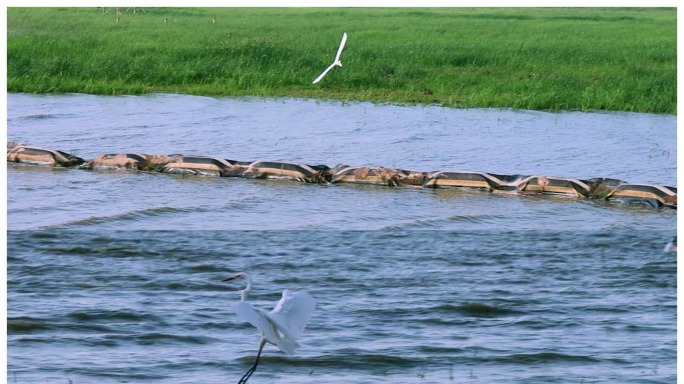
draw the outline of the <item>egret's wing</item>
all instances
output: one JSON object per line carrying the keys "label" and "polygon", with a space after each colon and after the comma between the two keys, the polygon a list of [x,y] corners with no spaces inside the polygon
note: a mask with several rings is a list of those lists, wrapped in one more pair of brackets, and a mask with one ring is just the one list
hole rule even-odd
{"label": "egret's wing", "polygon": [[313,84],[314,84],[320,81],[335,65],[334,63],[333,63],[320,74],[313,82]]}
{"label": "egret's wing", "polygon": [[257,328],[268,342],[276,346],[282,351],[288,354],[293,354],[295,349],[299,346],[296,341],[282,330],[276,322],[269,318],[268,314],[264,311],[254,307],[248,303],[242,301],[234,306],[235,311],[239,319],[248,322]]}
{"label": "egret's wing", "polygon": [[300,338],[315,308],[315,301],[308,292],[304,291],[293,292],[289,290],[284,290],[280,300],[272,311],[266,315],[277,324],[279,328],[285,336],[294,339]]}
{"label": "egret's wing", "polygon": [[271,323],[268,319],[268,317],[263,310],[255,308],[249,303],[245,301],[241,301],[234,306],[235,313],[238,317],[241,320],[251,324],[264,334],[268,340],[267,332],[271,332]]}
{"label": "egret's wing", "polygon": [[347,39],[347,36],[346,31],[343,35],[340,46],[339,45],[338,51],[336,56],[335,61],[336,62],[340,61],[340,57],[345,44]]}

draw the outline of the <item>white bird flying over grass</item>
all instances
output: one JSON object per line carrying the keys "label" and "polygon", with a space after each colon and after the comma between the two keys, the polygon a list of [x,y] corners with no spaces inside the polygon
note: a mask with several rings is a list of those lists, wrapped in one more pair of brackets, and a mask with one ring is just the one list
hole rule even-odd
{"label": "white bird flying over grass", "polygon": [[340,46],[339,46],[337,54],[333,63],[318,76],[313,82],[313,84],[315,84],[319,82],[333,67],[337,66],[342,67],[342,62],[341,64],[340,58],[341,54],[347,39],[347,36],[346,31],[343,35]]}

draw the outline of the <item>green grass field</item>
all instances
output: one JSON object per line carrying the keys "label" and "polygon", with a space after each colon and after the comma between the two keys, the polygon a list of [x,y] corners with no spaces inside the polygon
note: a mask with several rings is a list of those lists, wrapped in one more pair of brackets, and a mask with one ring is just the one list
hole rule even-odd
{"label": "green grass field", "polygon": [[[457,107],[501,107],[538,110],[608,110],[676,114],[676,8],[245,8],[167,8],[123,9],[117,24],[115,8],[90,8],[8,8],[8,92],[48,93],[137,94],[153,92],[235,96],[296,97],[383,102],[434,104]],[[332,62],[343,32],[350,35],[341,59],[343,68],[334,68],[318,85],[311,82]]]}

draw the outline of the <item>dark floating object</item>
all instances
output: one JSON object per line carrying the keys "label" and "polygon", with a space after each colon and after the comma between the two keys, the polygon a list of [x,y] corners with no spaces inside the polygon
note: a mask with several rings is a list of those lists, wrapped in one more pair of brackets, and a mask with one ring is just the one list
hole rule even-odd
{"label": "dark floating object", "polygon": [[333,175],[331,182],[334,183],[349,183],[364,184],[379,185],[397,187],[406,176],[402,171],[395,169],[384,167],[344,167]]}
{"label": "dark floating object", "polygon": [[584,198],[590,196],[590,186],[584,182],[576,179],[572,179],[541,176],[532,176],[521,181],[516,190],[518,193],[549,194],[570,195],[580,198]]}
{"label": "dark floating object", "polygon": [[12,162],[63,167],[78,166],[91,170],[113,170],[159,172],[174,174],[288,180],[307,183],[346,183],[398,187],[475,189],[496,193],[524,195],[558,195],[571,197],[645,204],[656,208],[665,207],[677,209],[677,187],[639,184],[631,184],[622,180],[607,178],[594,178],[585,180],[537,175],[504,175],[480,172],[450,171],[422,172],[384,167],[352,167],[342,163],[333,168],[323,165],[311,165],[273,161],[259,161],[247,162],[203,156],[167,155],[153,155],[129,153],[102,154],[87,162],[80,158],[61,151],[38,148],[11,140],[7,145],[7,161]]}
{"label": "dark floating object", "polygon": [[84,159],[78,157],[58,150],[52,150],[29,146],[16,142],[12,142],[13,144],[10,149],[10,144],[8,144],[7,157],[8,162],[24,163],[38,165],[46,165],[64,167],[76,166],[85,163]]}
{"label": "dark floating object", "polygon": [[231,162],[230,160],[201,156],[193,156],[171,155],[175,158],[163,167],[162,172],[174,174],[184,174],[210,176],[227,177],[242,177],[247,167],[239,162]]}
{"label": "dark floating object", "polygon": [[244,178],[265,179],[277,179],[292,180],[301,182],[314,183],[326,182],[329,178],[329,168],[326,166],[318,165],[314,167],[303,164],[298,164],[270,161],[257,161],[250,164],[243,174]]}
{"label": "dark floating object", "polygon": [[671,187],[651,185],[633,184],[622,184],[615,188],[608,194],[607,199],[612,200],[623,200],[629,202],[636,202],[643,201],[655,207],[672,206],[676,207],[677,201],[677,188]]}
{"label": "dark floating object", "polygon": [[102,154],[94,159],[87,162],[81,166],[81,168],[93,170],[128,170],[151,171],[161,171],[169,163],[175,160],[174,157],[162,155],[150,155],[140,154],[123,153],[119,154]]}
{"label": "dark floating object", "polygon": [[512,193],[516,193],[521,182],[525,179],[530,177],[517,175],[500,175],[477,172],[457,172],[439,171],[427,174],[427,179],[423,185],[424,187],[437,188],[467,188],[488,190],[492,192]]}

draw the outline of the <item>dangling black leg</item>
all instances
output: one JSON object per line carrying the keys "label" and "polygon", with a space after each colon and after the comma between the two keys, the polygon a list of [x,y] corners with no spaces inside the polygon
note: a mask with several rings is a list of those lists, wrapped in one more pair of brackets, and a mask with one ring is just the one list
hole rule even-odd
{"label": "dangling black leg", "polygon": [[259,347],[258,352],[255,363],[254,364],[243,376],[239,381],[238,384],[246,384],[248,380],[256,369],[259,361],[260,355],[263,349],[266,342],[266,338],[262,338]]}

